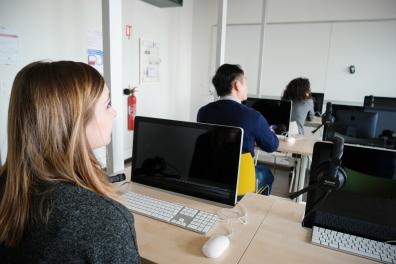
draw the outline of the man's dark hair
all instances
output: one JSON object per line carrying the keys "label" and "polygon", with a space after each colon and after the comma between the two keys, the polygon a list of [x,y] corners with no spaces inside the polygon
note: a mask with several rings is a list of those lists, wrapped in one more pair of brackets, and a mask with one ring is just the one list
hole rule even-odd
{"label": "man's dark hair", "polygon": [[223,96],[227,95],[231,92],[232,86],[232,82],[237,79],[242,75],[244,74],[244,72],[239,65],[228,64],[224,64],[218,68],[215,75],[212,79],[212,82],[215,87],[218,96]]}
{"label": "man's dark hair", "polygon": [[282,98],[283,99],[295,101],[305,100],[303,99],[311,98],[310,83],[308,79],[304,78],[296,78],[289,82],[289,83],[284,91]]}

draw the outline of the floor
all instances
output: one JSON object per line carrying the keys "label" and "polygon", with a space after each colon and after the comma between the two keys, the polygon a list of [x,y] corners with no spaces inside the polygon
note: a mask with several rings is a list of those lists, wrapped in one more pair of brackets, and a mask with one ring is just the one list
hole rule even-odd
{"label": "floor", "polygon": [[290,172],[290,168],[281,166],[277,166],[275,170],[274,170],[273,166],[270,166],[266,165],[270,168],[274,175],[274,183],[273,183],[271,195],[273,195],[283,197],[287,197],[287,196],[289,192],[289,188],[291,179],[289,176]]}
{"label": "floor", "polygon": [[[289,194],[289,188],[291,180],[290,172],[290,168],[288,167],[281,166],[277,166],[275,171],[273,167],[267,164],[267,166],[271,169],[273,173],[275,178],[273,183],[271,195],[273,195],[287,198]],[[305,186],[308,184],[309,180],[309,169],[306,171]],[[303,194],[302,199],[303,202],[306,202],[306,194]]]}

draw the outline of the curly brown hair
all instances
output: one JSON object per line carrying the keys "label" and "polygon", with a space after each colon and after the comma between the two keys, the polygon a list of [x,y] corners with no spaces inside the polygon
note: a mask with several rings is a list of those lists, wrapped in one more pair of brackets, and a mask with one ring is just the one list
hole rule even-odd
{"label": "curly brown hair", "polygon": [[283,93],[282,99],[295,101],[299,101],[307,99],[312,97],[311,95],[310,84],[309,79],[299,77],[301,78],[296,78],[290,81]]}

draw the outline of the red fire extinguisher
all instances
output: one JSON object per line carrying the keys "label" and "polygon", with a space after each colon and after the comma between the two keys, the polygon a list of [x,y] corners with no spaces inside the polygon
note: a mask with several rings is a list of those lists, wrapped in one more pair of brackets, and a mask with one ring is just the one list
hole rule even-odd
{"label": "red fire extinguisher", "polygon": [[136,98],[135,94],[136,90],[136,87],[131,88],[133,89],[127,88],[129,89],[124,89],[124,94],[129,95],[128,98],[128,129],[129,131],[133,131],[134,129],[134,122],[136,114]]}

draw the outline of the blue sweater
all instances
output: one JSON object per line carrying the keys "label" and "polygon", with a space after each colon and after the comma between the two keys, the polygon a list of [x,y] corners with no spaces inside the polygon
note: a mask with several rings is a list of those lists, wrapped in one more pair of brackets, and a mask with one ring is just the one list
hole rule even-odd
{"label": "blue sweater", "polygon": [[210,103],[200,109],[197,116],[197,121],[200,122],[224,125],[235,126],[243,128],[244,134],[242,152],[245,153],[250,152],[254,157],[254,148],[255,142],[263,150],[267,152],[273,152],[278,148],[279,142],[277,136],[270,129],[267,121],[260,113],[255,110],[237,102],[232,100],[218,100],[218,101]]}

